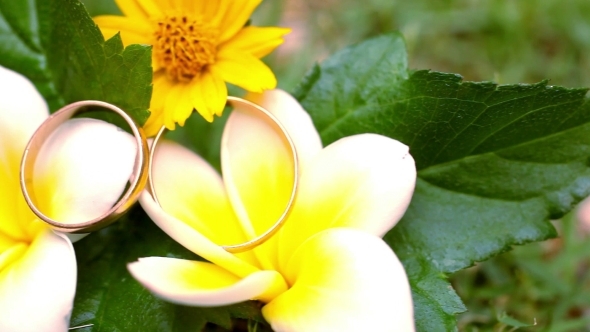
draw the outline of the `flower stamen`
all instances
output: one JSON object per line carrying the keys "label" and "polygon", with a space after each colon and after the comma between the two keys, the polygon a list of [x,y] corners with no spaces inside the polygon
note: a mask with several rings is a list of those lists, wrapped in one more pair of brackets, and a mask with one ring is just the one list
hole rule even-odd
{"label": "flower stamen", "polygon": [[169,78],[175,81],[186,82],[190,81],[196,76],[200,74],[207,66],[215,63],[219,34],[219,30],[205,23],[199,18],[190,18],[184,15],[177,16],[168,16],[156,22],[157,26],[154,33],[155,41],[153,50],[155,59],[159,65],[165,69]]}

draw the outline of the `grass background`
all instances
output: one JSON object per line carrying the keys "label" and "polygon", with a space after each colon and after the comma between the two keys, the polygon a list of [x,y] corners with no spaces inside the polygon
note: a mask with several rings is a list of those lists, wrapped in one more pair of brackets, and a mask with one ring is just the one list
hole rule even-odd
{"label": "grass background", "polygon": [[[322,0],[265,0],[252,17],[252,24],[260,26],[277,25],[294,29],[283,46],[265,59],[277,75],[281,88],[291,91],[314,62],[320,61],[342,47],[386,32],[400,30],[406,38],[411,68],[459,73],[467,80],[506,83],[531,83],[550,78],[551,84],[571,87],[590,86],[590,0]],[[458,317],[459,331],[553,331],[590,331],[590,228],[575,213],[555,223],[561,234],[559,239],[524,246],[451,276],[453,284],[469,310]],[[83,0],[91,14],[119,13],[113,0]]]}

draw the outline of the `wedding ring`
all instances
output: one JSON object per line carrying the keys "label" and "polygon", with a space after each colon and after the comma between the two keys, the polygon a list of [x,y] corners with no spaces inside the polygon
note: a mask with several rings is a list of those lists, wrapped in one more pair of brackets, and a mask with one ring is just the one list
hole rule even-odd
{"label": "wedding ring", "polygon": [[[143,131],[127,113],[112,104],[100,101],[89,100],[76,102],[65,106],[46,119],[35,132],[29,141],[25,149],[20,166],[20,186],[26,202],[34,214],[54,229],[66,233],[86,233],[94,231],[109,225],[120,217],[136,202],[139,195],[147,183],[148,171],[147,157],[149,152],[146,136]],[[126,189],[117,202],[107,211],[93,219],[77,223],[65,223],[52,219],[39,210],[32,199],[29,188],[32,187],[35,162],[43,145],[53,132],[62,124],[76,115],[93,110],[92,107],[98,107],[115,113],[122,117],[128,125],[134,137],[134,142],[137,148],[133,171]]]}
{"label": "wedding ring", "polygon": [[[290,196],[283,212],[274,224],[268,230],[252,239],[243,243],[227,245],[221,245],[222,248],[231,253],[238,253],[250,250],[262,244],[272,237],[282,226],[288,217],[293,207],[299,183],[299,164],[295,144],[285,128],[273,114],[256,104],[240,98],[229,96],[227,98],[229,104],[235,108],[240,105],[240,111],[246,111],[252,113],[261,114],[265,116],[270,120],[274,127],[280,131],[288,143],[293,162],[293,183]],[[162,207],[157,197],[156,190],[153,179],[153,161],[157,144],[166,131],[166,127],[162,126],[152,142],[148,165],[148,186],[152,197],[157,204]]]}

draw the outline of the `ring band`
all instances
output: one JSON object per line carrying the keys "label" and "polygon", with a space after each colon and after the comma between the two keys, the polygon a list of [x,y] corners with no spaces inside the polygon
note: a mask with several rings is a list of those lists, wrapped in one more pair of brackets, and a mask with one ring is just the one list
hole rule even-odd
{"label": "ring band", "polygon": [[[46,119],[35,132],[29,141],[25,149],[20,166],[20,186],[26,202],[34,214],[53,228],[64,233],[85,233],[97,230],[110,224],[116,220],[134,204],[147,182],[148,170],[146,161],[149,151],[146,137],[143,131],[127,113],[112,104],[100,101],[87,100],[73,103],[65,106]],[[33,183],[34,166],[38,155],[44,143],[57,128],[75,115],[89,111],[88,106],[100,107],[113,112],[122,117],[129,126],[134,136],[137,150],[133,171],[126,189],[117,202],[107,211],[100,216],[90,220],[79,223],[62,223],[50,218],[38,209],[29,193],[29,186]]]}
{"label": "ring band", "polygon": [[[283,135],[290,146],[290,151],[292,156],[294,169],[293,182],[292,190],[288,202],[283,212],[273,226],[260,235],[246,242],[230,245],[221,245],[223,249],[231,253],[238,253],[250,250],[264,243],[276,233],[282,226],[291,212],[298,188],[299,178],[299,166],[298,157],[294,143],[285,128],[273,114],[256,104],[240,98],[229,96],[227,98],[229,104],[235,107],[238,105],[251,112],[264,114]],[[152,142],[148,165],[148,186],[153,199],[161,207],[162,207],[157,197],[153,179],[153,161],[156,147],[161,137],[166,131],[166,127],[162,126]]]}

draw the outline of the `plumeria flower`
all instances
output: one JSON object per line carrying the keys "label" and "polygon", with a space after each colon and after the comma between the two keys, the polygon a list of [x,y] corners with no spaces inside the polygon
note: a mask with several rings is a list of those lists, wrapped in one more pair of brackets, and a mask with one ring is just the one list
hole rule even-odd
{"label": "plumeria flower", "polygon": [[[47,105],[31,83],[23,76],[7,69],[0,67],[0,182],[0,331],[64,331],[68,329],[75,291],[77,275],[75,254],[70,239],[62,234],[55,233],[32,213],[26,204],[19,183],[19,165],[26,145],[35,130],[48,116]],[[35,165],[33,189],[35,200],[40,209],[49,216],[64,222],[77,222],[99,216],[111,206],[121,194],[132,170],[135,153],[132,137],[111,125],[98,120],[80,119],[70,121],[60,127],[48,140],[39,154]]]}
{"label": "plumeria flower", "polygon": [[150,109],[152,113],[145,126],[148,136],[154,135],[162,125],[172,130],[177,122],[182,126],[195,108],[207,121],[213,121],[214,115],[221,115],[226,101],[227,93],[226,82],[233,84],[253,92],[274,88],[277,82],[273,72],[259,59],[270,53],[283,42],[282,36],[289,32],[289,29],[273,27],[259,27],[248,25],[248,21],[255,8],[260,4],[261,0],[187,0],[169,1],[147,0],[115,0],[124,16],[107,15],[95,17],[95,21],[106,39],[119,32],[124,44],[146,44],[153,45],[152,65],[154,72],[152,101]]}
{"label": "plumeria flower", "polygon": [[411,294],[404,269],[394,253],[381,237],[397,223],[407,208],[415,185],[416,173],[414,162],[405,145],[380,135],[366,134],[344,138],[322,149],[320,139],[308,115],[292,97],[283,91],[273,90],[258,96],[255,100],[274,114],[286,127],[294,141],[300,158],[300,188],[292,212],[279,232],[261,246],[244,253],[230,254],[218,246],[241,243],[268,229],[284,210],[292,189],[293,165],[288,146],[280,134],[258,117],[235,111],[229,117],[222,139],[222,163],[223,179],[200,157],[175,143],[163,141],[156,151],[153,178],[162,209],[147,191],[141,195],[140,202],[153,221],[175,240],[209,262],[159,257],[141,258],[127,266],[133,276],[155,295],[175,303],[194,306],[215,306],[255,299],[266,303],[261,312],[276,331],[414,331]]}

